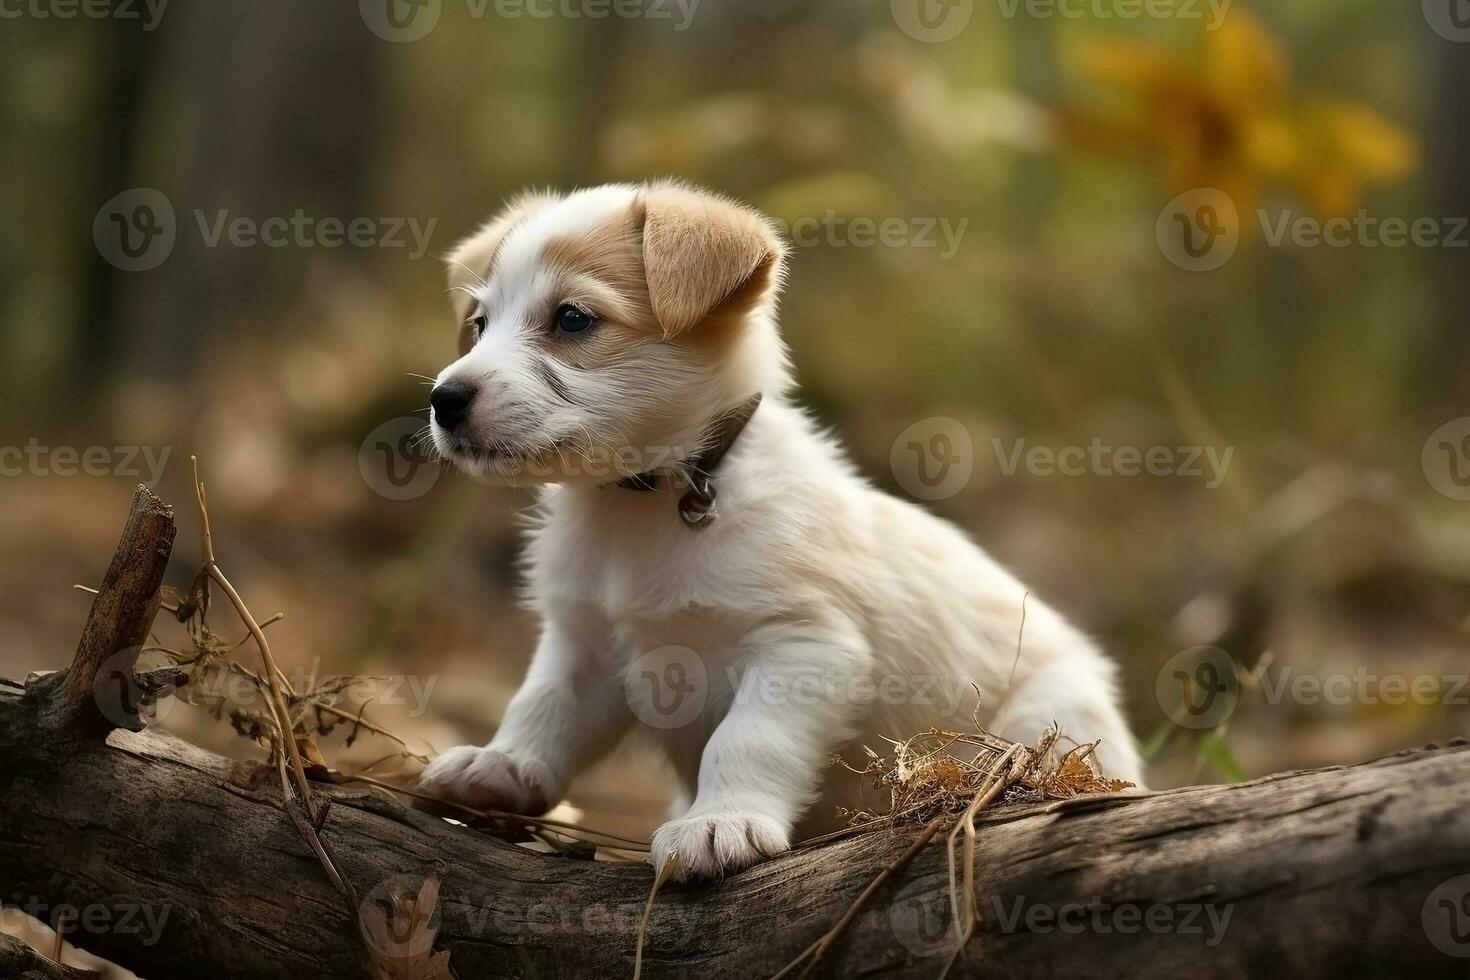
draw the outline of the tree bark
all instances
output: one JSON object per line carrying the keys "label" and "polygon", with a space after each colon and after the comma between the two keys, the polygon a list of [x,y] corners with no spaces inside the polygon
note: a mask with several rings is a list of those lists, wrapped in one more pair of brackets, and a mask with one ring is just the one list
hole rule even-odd
{"label": "tree bark", "polygon": [[[976,845],[976,878],[982,922],[950,977],[1464,976],[1470,941],[1470,807],[1470,747],[1461,743],[1400,754],[1366,765],[1278,775],[1242,785],[1198,787],[1153,794],[1086,797],[1050,805],[982,811]],[[76,690],[63,672],[0,688],[0,896],[42,919],[63,921],[72,942],[157,980],[173,978],[358,978],[368,975],[364,936],[281,806],[280,786],[246,779],[240,765],[153,730],[63,737],[41,720],[77,716]],[[507,977],[632,977],[638,923],[653,879],[648,866],[542,855],[423,813],[368,791],[322,786],[332,803],[320,831],[365,903],[379,903],[400,883],[413,893],[429,868],[443,871],[438,942],[460,980]],[[644,977],[750,978],[773,975],[823,934],[914,839],[913,830],[860,835],[796,851],[715,884],[665,887],[653,904],[643,963]],[[953,947],[945,847],[936,842],[885,885],[811,975],[936,979]],[[157,558],[157,548],[137,550],[138,506],[120,552]],[[85,641],[73,672],[93,661]]]}

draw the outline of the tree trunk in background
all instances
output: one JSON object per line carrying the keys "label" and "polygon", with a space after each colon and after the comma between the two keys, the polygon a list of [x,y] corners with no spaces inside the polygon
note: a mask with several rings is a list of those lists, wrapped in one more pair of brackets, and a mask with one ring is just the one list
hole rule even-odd
{"label": "tree trunk in background", "polygon": [[[1466,94],[1470,92],[1470,45],[1447,41],[1428,31],[1434,67],[1430,89],[1435,115],[1424,152],[1433,174],[1436,199],[1425,206],[1438,209],[1429,213],[1437,218],[1470,217],[1470,115],[1466,108]],[[1436,266],[1439,304],[1436,338],[1425,373],[1430,378],[1442,381],[1429,387],[1436,395],[1442,392],[1444,409],[1458,416],[1470,401],[1470,276],[1465,249],[1440,248],[1425,257]]]}
{"label": "tree trunk in background", "polygon": [[370,193],[384,113],[381,68],[385,43],[365,27],[353,0],[252,0],[248,3],[211,3],[171,6],[164,22],[165,47],[152,53],[165,61],[151,80],[149,125],[130,134],[137,151],[128,186],[158,187],[171,199],[180,228],[173,256],[157,270],[124,278],[117,297],[118,332],[130,338],[126,369],[143,378],[169,379],[192,366],[209,335],[238,317],[256,315],[278,304],[282,250],[265,247],[205,246],[194,211],[201,208],[212,224],[222,210],[257,221],[292,217],[298,208],[317,218],[374,216]]}
{"label": "tree trunk in background", "polygon": [[[145,97],[158,70],[162,29],[144,33],[135,22],[110,19],[97,22],[90,27],[103,35],[103,42],[95,45],[94,84],[97,93],[91,148],[91,182],[84,190],[84,198],[96,208],[120,192],[135,185],[132,177],[138,151],[138,137],[147,109]],[[101,259],[87,225],[77,228],[76,247],[84,252],[79,328],[73,331],[77,390],[94,396],[114,375],[118,358],[126,354],[127,327],[116,309],[130,284],[126,274]]]}

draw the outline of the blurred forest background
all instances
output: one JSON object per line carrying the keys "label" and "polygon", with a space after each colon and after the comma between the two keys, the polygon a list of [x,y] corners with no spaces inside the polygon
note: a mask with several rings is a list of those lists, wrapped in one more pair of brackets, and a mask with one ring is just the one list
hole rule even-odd
{"label": "blurred forest background", "polygon": [[[1470,252],[1462,248],[1273,245],[1252,214],[1470,216],[1470,47],[1437,31],[1418,3],[1334,0],[1231,4],[1219,25],[1202,18],[1037,17],[1007,3],[923,0],[968,22],[942,42],[905,27],[904,0],[709,0],[655,17],[508,16],[458,0],[432,0],[433,28],[416,40],[389,39],[369,0],[181,2],[144,18],[37,16],[61,5],[37,0],[0,26],[0,284],[0,445],[50,450],[0,479],[0,672],[13,677],[67,663],[90,601],[72,585],[100,580],[142,466],[115,447],[169,452],[156,487],[181,516],[173,584],[186,588],[200,547],[188,457],[199,455],[220,559],[259,617],[286,613],[270,630],[276,657],[302,673],[409,674],[418,684],[367,709],[373,721],[438,748],[488,737],[531,652],[536,624],[515,602],[516,513],[530,498],[443,472],[402,499],[365,473],[376,427],[424,408],[427,390],[406,372],[434,375],[455,353],[440,255],[517,189],[677,175],[734,194],[795,227],[805,218],[837,229],[794,249],[782,318],[811,409],[843,435],[860,467],[885,489],[907,492],[891,462],[900,433],[925,419],[954,418],[973,438],[973,476],[954,494],[922,503],[956,522],[1103,643],[1123,666],[1130,715],[1160,786],[1351,761],[1467,731],[1467,706],[1444,703],[1308,703],[1246,691],[1225,732],[1173,727],[1155,690],[1161,668],[1181,650],[1208,643],[1272,674],[1454,677],[1470,669],[1470,503],[1438,489],[1425,459],[1432,432],[1470,412]],[[993,439],[1010,449],[1025,446],[1207,447],[1235,450],[1226,478],[1006,473]],[[1213,272],[1186,271],[1159,242],[1171,200],[1199,188],[1224,189],[1241,211],[1236,254]],[[646,834],[661,813],[657,773],[621,754],[576,787],[571,802],[600,827]],[[108,202],[139,187],[160,192],[175,212],[173,249],[152,269],[104,258]],[[376,245],[210,243],[217,216],[290,219],[371,220]],[[180,705],[163,723],[205,744],[238,754],[252,749],[205,710]],[[65,475],[55,447],[106,448],[112,472]],[[863,245],[853,219],[903,221],[907,243]],[[393,750],[365,737],[333,757],[347,769]],[[953,250],[918,242],[928,221],[964,229]],[[409,224],[432,231],[418,256]],[[221,634],[245,634],[220,613]]]}

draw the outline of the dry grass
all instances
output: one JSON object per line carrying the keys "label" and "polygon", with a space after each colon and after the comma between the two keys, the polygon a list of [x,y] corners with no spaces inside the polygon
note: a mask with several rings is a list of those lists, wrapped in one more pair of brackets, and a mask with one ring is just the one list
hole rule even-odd
{"label": "dry grass", "polygon": [[772,978],[806,977],[885,883],[902,869],[946,827],[952,921],[956,932],[954,951],[938,975],[946,977],[967,946],[980,922],[975,874],[976,815],[993,804],[1035,803],[1131,789],[1133,784],[1098,773],[1093,758],[1097,743],[1075,743],[1056,728],[1046,731],[1034,747],[987,733],[977,722],[972,733],[932,729],[901,741],[890,740],[891,750],[884,756],[865,746],[867,764],[859,770],[837,757],[833,762],[859,774],[889,799],[886,811],[840,811],[853,831],[905,831],[923,827],[909,848],[870,883],[827,932]]}

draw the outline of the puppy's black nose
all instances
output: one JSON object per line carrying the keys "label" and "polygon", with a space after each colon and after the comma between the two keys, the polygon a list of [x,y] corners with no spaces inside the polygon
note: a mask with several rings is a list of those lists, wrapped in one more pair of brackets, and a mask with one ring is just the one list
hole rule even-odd
{"label": "puppy's black nose", "polygon": [[438,385],[431,390],[430,398],[434,421],[447,430],[454,430],[467,418],[477,390],[468,383],[455,381]]}

